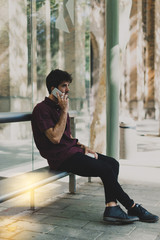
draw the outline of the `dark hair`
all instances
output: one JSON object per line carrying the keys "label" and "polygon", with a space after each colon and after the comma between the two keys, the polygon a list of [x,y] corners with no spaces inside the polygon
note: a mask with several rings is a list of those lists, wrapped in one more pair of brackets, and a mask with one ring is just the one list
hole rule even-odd
{"label": "dark hair", "polygon": [[57,69],[56,69],[54,70],[53,70],[50,72],[46,78],[46,86],[50,95],[51,91],[51,87],[55,87],[58,88],[59,84],[60,84],[65,81],[68,82],[70,82],[71,84],[72,80],[71,74],[68,73],[68,72]]}

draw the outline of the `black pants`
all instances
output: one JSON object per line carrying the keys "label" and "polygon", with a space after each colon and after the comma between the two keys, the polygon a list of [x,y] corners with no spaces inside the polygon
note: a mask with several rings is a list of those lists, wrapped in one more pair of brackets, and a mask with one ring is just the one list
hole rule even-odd
{"label": "black pants", "polygon": [[89,177],[100,177],[102,181],[104,186],[105,197],[105,201],[106,203],[113,202],[111,201],[117,202],[117,200],[127,209],[128,209],[132,206],[134,202],[124,191],[118,182],[119,167],[119,163],[113,158],[105,156],[101,154],[98,154],[98,159],[92,158],[82,153],[77,153],[62,164],[58,170],[66,171],[80,176]]}

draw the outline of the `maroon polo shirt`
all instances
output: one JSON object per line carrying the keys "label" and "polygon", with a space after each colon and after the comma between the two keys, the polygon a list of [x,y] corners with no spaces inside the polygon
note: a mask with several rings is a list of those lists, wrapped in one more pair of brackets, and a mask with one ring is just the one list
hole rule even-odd
{"label": "maroon polo shirt", "polygon": [[67,116],[67,121],[65,130],[59,144],[55,144],[50,141],[46,136],[44,132],[48,129],[54,127],[59,120],[61,110],[58,104],[57,104],[53,101],[47,97],[46,96],[45,100],[35,106],[32,113],[32,120],[31,120],[34,139],[37,147],[42,157],[43,157],[48,160],[48,162],[51,168],[55,170],[65,161],[78,152],[84,152],[82,148],[78,145],[77,144],[78,140],[77,139],[73,139],[69,136],[71,135],[70,124],[69,113]]}

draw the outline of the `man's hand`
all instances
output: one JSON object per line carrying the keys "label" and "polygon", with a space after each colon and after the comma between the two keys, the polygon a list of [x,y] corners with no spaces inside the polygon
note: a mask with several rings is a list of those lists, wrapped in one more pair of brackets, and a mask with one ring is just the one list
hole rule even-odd
{"label": "man's hand", "polygon": [[82,146],[80,147],[84,149],[85,156],[86,155],[89,153],[93,154],[95,159],[98,159],[98,154],[97,153],[86,146],[79,143],[78,144]]}
{"label": "man's hand", "polygon": [[92,150],[87,147],[86,147],[85,151],[85,155],[87,155],[89,153],[93,154],[95,159],[98,159],[98,154]]}
{"label": "man's hand", "polygon": [[61,109],[60,117],[59,120],[55,126],[50,128],[45,131],[45,134],[51,142],[55,144],[59,144],[63,135],[63,134],[65,130],[67,120],[67,116],[69,105],[68,95],[63,94],[60,98],[60,96],[57,92],[57,95],[58,103]]}
{"label": "man's hand", "polygon": [[66,96],[64,93],[60,96],[58,92],[57,95],[58,103],[62,111],[67,112],[68,112],[69,108],[69,101],[67,93]]}

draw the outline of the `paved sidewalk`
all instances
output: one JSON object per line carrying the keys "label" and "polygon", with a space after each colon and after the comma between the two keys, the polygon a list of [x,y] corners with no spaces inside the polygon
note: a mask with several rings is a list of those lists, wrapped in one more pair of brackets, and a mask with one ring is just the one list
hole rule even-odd
{"label": "paved sidewalk", "polygon": [[[28,194],[22,196],[1,204],[0,213],[1,222],[0,225],[0,240],[6,239],[15,240],[26,240],[35,239],[40,240],[79,239],[118,240],[160,240],[160,222],[156,223],[144,223],[138,222],[128,225],[111,226],[102,221],[102,216],[104,209],[104,198],[103,187],[99,179],[95,178],[92,178],[92,183],[88,183],[86,178],[79,178],[77,181],[79,182],[78,186],[77,193],[73,195],[67,193],[68,183],[63,179],[37,190],[36,198],[38,207],[33,213],[28,210]],[[120,181],[125,189],[135,200],[154,213],[158,214],[160,217],[160,182],[145,183],[141,181],[137,183],[136,179],[126,181],[121,174],[120,177]],[[127,166],[127,171],[133,172],[137,171],[137,168]],[[121,165],[121,169],[124,175],[126,166]]]}
{"label": "paved sidewalk", "polygon": [[[77,193],[73,195],[68,193],[68,178],[64,178],[56,182],[49,184],[41,188],[36,190],[36,210],[32,212],[28,210],[29,202],[29,195],[28,193],[1,204],[0,205],[0,240],[29,240],[33,239],[42,240],[70,240],[74,239],[99,240],[160,240],[160,221],[156,223],[146,223],[138,222],[128,225],[119,225],[115,226],[104,223],[102,219],[104,208],[104,193],[103,186],[99,178],[92,178],[92,182],[88,183],[87,178],[77,178]],[[144,137],[139,136],[138,142],[143,144],[144,151],[138,152],[136,160],[120,160],[120,173],[119,180],[126,192],[136,201],[152,212],[160,216],[160,152],[159,148],[160,138]],[[152,151],[151,145],[158,147]]]}

